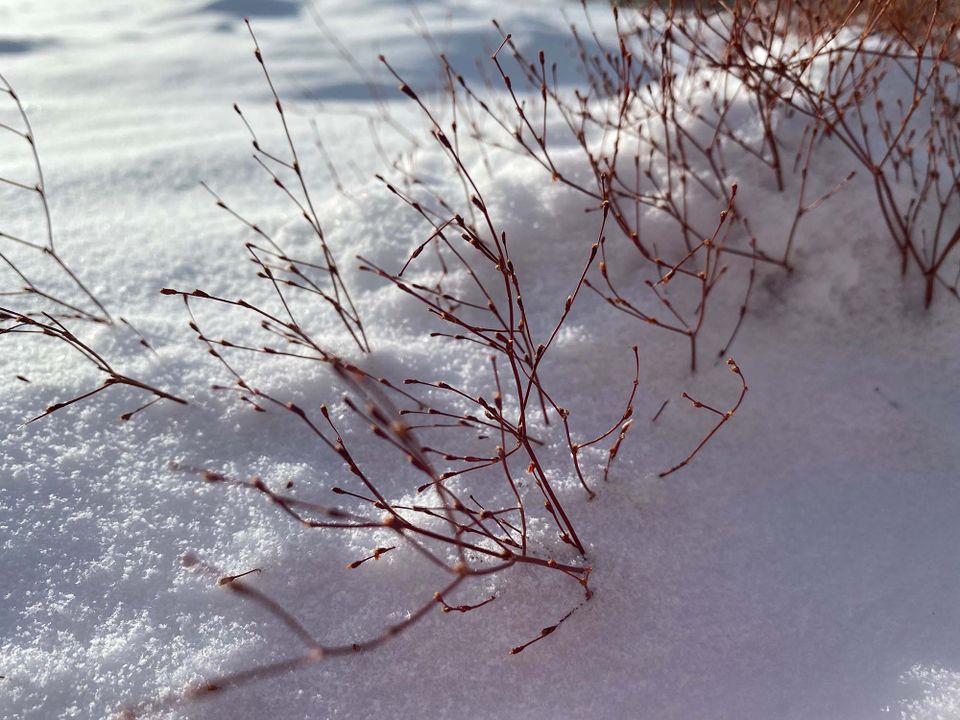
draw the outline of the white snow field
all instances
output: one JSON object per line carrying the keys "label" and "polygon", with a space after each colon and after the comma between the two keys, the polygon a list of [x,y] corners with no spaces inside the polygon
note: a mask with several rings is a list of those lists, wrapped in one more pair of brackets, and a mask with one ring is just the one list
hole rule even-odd
{"label": "white snow field", "polygon": [[[302,528],[256,493],[210,484],[170,469],[171,462],[293,485],[307,499],[331,503],[330,486],[350,483],[348,470],[285,412],[256,413],[210,385],[231,380],[190,331],[182,301],[158,294],[163,286],[264,299],[270,295],[243,251],[251,233],[216,205],[199,181],[290,244],[316,252],[287,201],[251,159],[248,134],[231,107],[237,101],[267,137],[277,138],[277,118],[241,18],[249,15],[290,116],[322,222],[367,326],[374,352],[364,362],[386,376],[450,380],[465,386],[486,369],[484,355],[426,336],[437,321],[387,283],[356,270],[356,254],[397,269],[430,229],[372,177],[385,169],[363,119],[373,110],[367,87],[294,0],[0,0],[0,70],[25,101],[43,164],[58,251],[113,313],[128,318],[158,351],[151,354],[127,328],[78,324],[75,329],[123,371],[190,400],[186,407],[161,402],[122,424],[117,416],[143,402],[142,392],[119,387],[24,426],[45,407],[95,387],[97,372],[63,345],[23,334],[0,338],[0,719],[100,718],[205,679],[303,654],[301,643],[274,616],[182,566],[189,554],[232,574],[261,568],[248,582],[280,602],[325,644],[374,637],[431,598],[443,578],[406,545],[353,571],[345,567],[390,537],[370,532],[333,533]],[[761,268],[747,318],[731,350],[751,387],[743,406],[686,468],[663,479],[657,475],[689,453],[713,422],[679,397],[682,390],[725,409],[736,397],[739,382],[715,356],[730,332],[743,293],[720,295],[702,340],[701,369],[690,374],[686,344],[583,295],[556,344],[550,372],[585,433],[615,421],[633,374],[629,345],[638,344],[641,367],[634,425],[607,482],[590,475],[599,495],[589,503],[573,477],[560,478],[561,493],[588,551],[594,596],[549,637],[516,656],[507,653],[581,603],[576,585],[551,573],[518,568],[464,585],[455,602],[496,601],[467,614],[436,612],[375,651],[329,660],[167,709],[166,717],[220,720],[355,718],[648,718],[654,720],[839,720],[960,718],[960,304],[942,292],[927,311],[916,272],[901,278],[897,253],[871,201],[873,188],[860,176],[803,221],[792,273]],[[579,6],[560,2],[419,2],[416,12],[402,0],[317,0],[324,22],[376,78],[395,115],[413,134],[430,139],[421,117],[375,61],[381,51],[416,89],[438,87],[433,51],[417,32],[417,13],[454,63],[475,78],[500,37],[489,21],[496,16],[522,47],[574,63],[564,12],[576,20]],[[533,163],[503,152],[485,191],[527,277],[531,316],[552,323],[599,229],[581,197],[553,186]],[[245,360],[257,382],[307,408],[326,402],[347,427],[352,450],[397,498],[413,486],[401,458],[349,417],[339,400],[344,390],[322,365],[257,356]],[[782,243],[787,224],[768,179],[744,166],[733,169],[758,238]],[[43,233],[40,205],[0,194],[0,230]],[[244,314],[198,304],[203,321],[234,340],[255,336],[255,321]],[[0,145],[0,175],[34,182],[32,160],[24,142]],[[45,258],[23,254],[18,263],[39,285],[69,294],[76,292]],[[813,164],[818,183],[827,188],[857,167],[837,152]],[[358,362],[341,325],[325,310],[311,320],[325,340]],[[314,117],[351,198],[338,193],[310,137]],[[419,171],[456,192],[448,166],[425,153]],[[617,270],[627,276],[640,265],[626,252]],[[17,120],[5,95],[0,123]]]}

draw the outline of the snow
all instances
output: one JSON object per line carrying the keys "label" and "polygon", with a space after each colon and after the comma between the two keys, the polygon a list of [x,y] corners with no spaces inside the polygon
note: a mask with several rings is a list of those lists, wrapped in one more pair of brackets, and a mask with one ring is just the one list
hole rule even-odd
{"label": "snow", "polygon": [[[49,404],[92,388],[96,374],[63,348],[29,337],[1,338],[0,441],[0,718],[106,718],[123,706],[181,689],[189,682],[294,656],[302,650],[281,623],[181,563],[190,554],[228,574],[262,568],[251,582],[289,609],[325,643],[372,637],[429,599],[443,578],[406,547],[353,571],[344,568],[390,538],[382,534],[326,534],[299,528],[254,493],[213,485],[170,469],[171,461],[304,488],[304,497],[330,503],[329,486],[348,482],[345,468],[283,413],[256,414],[209,385],[230,380],[189,332],[181,301],[158,295],[162,286],[267,298],[242,250],[249,235],[200,188],[199,180],[294,247],[310,243],[293,212],[249,158],[249,138],[231,107],[237,101],[264,134],[276,138],[276,121],[241,18],[249,14],[304,148],[310,149],[309,116],[317,120],[353,200],[337,194],[318,154],[303,152],[318,210],[374,342],[369,364],[383,375],[481,383],[484,356],[423,336],[437,325],[410,299],[345,260],[359,254],[396,269],[425,234],[422,222],[371,177],[383,167],[357,114],[373,112],[367,89],[296,2],[286,0],[110,2],[0,0],[0,70],[19,90],[37,134],[60,252],[111,310],[128,317],[158,351],[150,354],[125,328],[84,328],[84,335],[127,373],[189,398],[189,407],[160,403],[125,424],[115,419],[140,401],[139,393],[119,387],[28,426],[20,424]],[[564,501],[588,547],[595,596],[545,641],[514,657],[506,652],[560,618],[581,600],[569,581],[524,568],[477,581],[458,593],[457,602],[497,601],[467,614],[437,612],[375,652],[325,662],[176,708],[177,718],[584,717],[843,719],[960,717],[960,442],[960,308],[945,294],[925,312],[918,278],[900,278],[898,256],[871,204],[869,183],[859,177],[802,222],[793,274],[764,269],[733,351],[751,387],[745,405],[688,467],[662,480],[657,474],[687,455],[711,422],[679,399],[681,390],[726,407],[739,391],[736,378],[708,357],[724,343],[742,296],[734,279],[705,334],[705,367],[691,377],[684,345],[584,297],[560,337],[548,372],[585,433],[615,421],[631,379],[630,343],[640,345],[641,380],[634,426],[607,482],[589,503],[569,473],[562,481]],[[598,217],[520,158],[501,157],[486,199],[511,237],[535,323],[550,326],[598,231]],[[431,2],[418,5],[425,24],[465,73],[499,41],[488,20],[495,15],[522,45],[559,56],[571,46],[557,3]],[[416,88],[436,88],[436,67],[407,2],[320,2],[324,21],[372,73],[380,51]],[[315,366],[259,357],[246,362],[258,382],[306,407],[327,401],[348,426],[336,378]],[[746,163],[734,168],[757,235],[782,244],[789,220],[768,181]],[[409,493],[414,476],[355,422],[345,436],[393,496]],[[256,326],[242,313],[197,305],[203,323],[230,338],[256,338]],[[0,228],[39,228],[40,207],[0,197]],[[380,72],[376,82],[409,131],[429,139],[411,105]],[[814,165],[821,193],[856,168],[838,152]],[[4,176],[32,178],[29,153],[5,143],[0,162]],[[50,264],[24,255],[23,266],[44,286],[74,292]],[[309,319],[330,344],[351,353],[344,330],[326,313]],[[449,184],[447,168],[424,152],[417,170]],[[628,276],[640,263],[623,253],[616,271]],[[648,420],[672,397],[656,424]]]}

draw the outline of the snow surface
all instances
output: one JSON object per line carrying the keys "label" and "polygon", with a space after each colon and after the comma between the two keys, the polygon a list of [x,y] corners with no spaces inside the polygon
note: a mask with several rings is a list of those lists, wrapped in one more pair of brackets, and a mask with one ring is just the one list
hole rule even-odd
{"label": "snow surface", "polygon": [[[608,482],[591,503],[565,478],[564,500],[589,548],[596,597],[547,640],[512,658],[507,652],[576,605],[578,593],[549,574],[518,569],[462,590],[458,601],[475,602],[496,591],[495,603],[465,615],[437,613],[374,653],[332,661],[177,709],[181,718],[549,717],[759,719],[960,718],[960,383],[960,308],[944,296],[925,313],[918,279],[904,279],[864,183],[857,181],[803,222],[795,273],[764,271],[734,351],[752,389],[742,409],[686,470],[661,480],[656,475],[691,450],[710,422],[678,399],[681,389],[723,405],[735,398],[737,382],[721,363],[689,376],[684,346],[595,302],[583,301],[560,338],[551,372],[563,379],[585,433],[614,420],[630,376],[629,343],[640,344],[641,378],[636,424]],[[236,100],[268,130],[275,118],[240,18],[249,13],[285,99],[295,106],[302,145],[309,148],[308,117],[315,117],[355,200],[336,194],[317,154],[304,159],[332,243],[344,259],[360,253],[396,268],[424,234],[417,217],[371,179],[382,166],[356,116],[370,111],[367,90],[296,3],[281,0],[126,2],[0,0],[0,68],[23,96],[38,136],[60,250],[111,309],[128,317],[159,351],[155,357],[122,328],[83,331],[127,372],[190,398],[187,408],[160,403],[125,425],[115,419],[140,398],[122,388],[23,428],[20,423],[50,403],[91,388],[96,376],[62,348],[30,338],[4,339],[0,386],[0,676],[0,718],[106,718],[118,708],[223,672],[243,669],[300,653],[294,638],[261,610],[185,571],[179,559],[189,552],[229,572],[263,568],[253,582],[285,605],[326,643],[369,637],[422,603],[438,586],[437,573],[404,548],[354,572],[343,567],[376,547],[376,537],[305,532],[253,494],[208,485],[168,469],[170,460],[295,485],[322,502],[348,473],[284,414],[258,415],[208,388],[227,379],[187,329],[181,302],[157,294],[165,286],[256,296],[265,292],[243,257],[244,230],[198,186],[200,180],[294,244],[305,240],[290,210],[249,159],[247,135],[230,107]],[[550,318],[598,229],[578,198],[550,186],[532,164],[505,157],[489,196],[511,234],[519,264],[538,270],[530,297],[535,318]],[[376,348],[370,362],[385,374],[473,381],[483,359],[422,337],[433,325],[408,298],[351,268],[348,277]],[[498,41],[488,18],[497,16],[523,45],[560,55],[570,48],[557,3],[423,2],[418,9],[455,64],[467,70]],[[320,2],[325,21],[366,65],[383,51],[416,88],[435,84],[436,71],[406,2]],[[306,406],[339,398],[335,380],[315,365],[259,362],[257,380]],[[758,235],[782,239],[785,223],[766,184],[745,172],[739,183]],[[410,481],[376,441],[357,431],[349,439],[375,475]],[[3,226],[37,227],[39,208],[3,197]],[[204,317],[230,338],[251,334],[249,318],[206,308]],[[839,153],[815,165],[825,188],[855,168]],[[3,174],[30,178],[29,156],[4,148]],[[71,291],[50,267],[35,259],[23,266],[50,287]],[[327,339],[348,348],[341,328],[324,316],[315,319]],[[717,321],[703,347],[720,348],[731,326]],[[397,96],[397,115],[423,135],[421,122]],[[735,292],[717,310],[729,319],[741,300]],[[674,398],[655,425],[648,421],[667,397]]]}

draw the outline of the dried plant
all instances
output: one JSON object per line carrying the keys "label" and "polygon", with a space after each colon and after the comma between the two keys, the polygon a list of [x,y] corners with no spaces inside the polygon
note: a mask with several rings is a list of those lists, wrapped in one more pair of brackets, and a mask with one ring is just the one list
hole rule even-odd
{"label": "dried plant", "polygon": [[44,315],[42,319],[17,313],[0,307],[0,321],[7,321],[6,325],[0,327],[0,336],[8,334],[34,334],[52,338],[65,344],[74,350],[99,371],[106,375],[106,379],[94,389],[81,394],[69,400],[57,402],[47,407],[43,412],[29,420],[25,424],[32,423],[64,408],[94,396],[103,391],[115,386],[127,386],[146,393],[153,398],[130,411],[124,413],[119,417],[123,421],[128,421],[136,414],[162,400],[166,400],[183,405],[187,404],[186,400],[129,376],[123,374],[114,369],[103,356],[69,330],[61,321],[52,315]]}
{"label": "dried plant", "polygon": [[[233,210],[204,183],[204,187],[215,197],[218,206],[228,211],[251,229],[258,238],[258,242],[248,242],[246,246],[251,258],[261,269],[261,276],[286,287],[318,297],[331,307],[360,350],[368,353],[370,349],[363,325],[325,236],[303,173],[298,152],[291,133],[284,108],[263,58],[261,49],[249,21],[247,27],[255,47],[254,53],[271,93],[286,143],[285,158],[282,153],[265,148],[239,106],[234,103],[234,109],[249,132],[256,162],[296,209],[319,243],[323,260],[318,263],[308,262],[290,256],[270,233]],[[329,279],[326,284],[311,275],[318,272]],[[278,173],[286,173],[293,177],[293,182],[283,180]],[[295,321],[285,302],[286,311],[291,321]]]}
{"label": "dried plant", "polygon": [[[521,566],[562,574],[577,585],[570,612],[508,651],[514,655],[552,634],[592,597],[590,561],[575,518],[582,509],[559,479],[568,474],[589,501],[607,478],[631,430],[640,372],[639,349],[630,339],[633,377],[624,379],[622,400],[603,427],[587,429],[546,372],[559,336],[586,296],[599,298],[615,311],[684,339],[694,371],[702,354],[703,331],[722,280],[736,275],[744,284],[724,291],[743,298],[720,356],[726,356],[747,314],[759,267],[792,271],[803,219],[844,189],[858,171],[872,183],[880,216],[898,250],[903,274],[914,268],[924,277],[924,305],[932,304],[937,286],[960,299],[960,263],[951,269],[960,240],[960,13],[955,2],[737,0],[727,3],[654,3],[612,10],[613,35],[604,37],[584,2],[585,28],[570,26],[584,84],[572,89],[559,83],[557,62],[543,51],[528,55],[503,28],[488,69],[495,82],[470,80],[435,45],[421,18],[420,32],[437,56],[442,86],[438,102],[412,86],[381,56],[384,66],[425,119],[429,140],[393,118],[371,79],[314,10],[314,20],[346,61],[359,70],[376,98],[369,132],[385,166],[382,185],[427,226],[423,236],[399,269],[360,257],[361,268],[416,301],[436,322],[432,341],[485,357],[484,372],[466,380],[382,377],[366,367],[371,341],[317,212],[287,113],[251,27],[254,54],[270,93],[283,138],[280,148],[267,147],[239,106],[234,108],[249,132],[256,162],[318,243],[316,256],[287,252],[276,235],[209,192],[254,235],[245,250],[273,299],[258,302],[195,290],[163,289],[162,294],[181,298],[197,339],[233,382],[214,389],[231,393],[255,411],[289,415],[323,451],[336,456],[351,482],[313,489],[336,496],[331,503],[309,500],[274,478],[242,478],[177,462],[172,468],[233,491],[253,490],[304,531],[370,531],[370,552],[347,565],[355,571],[404,546],[445,574],[447,582],[429,590],[405,619],[349,644],[331,645],[254,583],[260,568],[228,576],[208,562],[188,555],[184,564],[263,609],[298,638],[304,650],[291,659],[214,678],[123,712],[130,718],[330,658],[376,649],[436,609],[444,613],[490,612],[498,596],[469,596],[471,582]],[[116,386],[133,387],[151,399],[120,417],[124,420],[162,400],[183,404],[185,400],[117,371],[97,350],[67,327],[68,322],[114,325],[113,316],[60,255],[34,132],[19,95],[1,74],[0,93],[11,100],[14,120],[0,131],[30,151],[35,182],[0,175],[0,184],[18,200],[35,197],[43,216],[41,240],[0,228],[0,266],[12,281],[0,290],[0,335],[41,334],[69,347],[106,376],[95,389],[50,406],[29,423]],[[542,170],[547,181],[576,195],[597,219],[596,234],[584,239],[575,283],[556,296],[549,325],[534,323],[524,299],[530,280],[513,260],[511,236],[468,158],[476,157],[494,181],[501,152],[524,158]],[[332,374],[345,391],[346,421],[324,404],[308,408],[255,380],[245,366],[266,356],[313,363],[319,372]],[[342,424],[362,424],[411,471],[416,480],[400,500],[347,440]],[[757,237],[737,181],[747,166],[768,176],[785,223],[782,237]],[[663,478],[687,466],[740,408],[749,389],[740,366],[727,360],[741,387],[726,411],[683,393],[694,408],[716,415],[716,422],[684,458],[659,474]],[[263,343],[224,337],[207,329],[199,305],[243,313],[263,334]],[[819,153],[845,149],[855,169],[815,189],[810,178]],[[418,175],[412,152],[439,152],[448,162],[451,182],[438,187]],[[350,338],[346,349],[326,341],[312,325],[319,308],[333,315]],[[68,279],[66,292],[44,288],[20,256],[51,264]],[[350,198],[315,125],[316,145],[339,193]],[[644,272],[627,278],[616,269],[625,253],[641,259]],[[410,154],[381,143],[383,126],[404,139]],[[746,109],[761,131],[748,136],[733,116]],[[562,458],[550,448],[558,438]]]}
{"label": "dried plant", "polygon": [[[272,487],[277,479],[244,479],[179,463],[175,468],[228,488],[254,490],[305,530],[392,532],[395,544],[378,543],[347,567],[357,569],[405,544],[450,578],[402,621],[353,644],[331,646],[244,576],[226,574],[193,557],[188,564],[267,611],[301,640],[305,650],[293,659],[210,679],[128,712],[130,717],[337,656],[370,650],[401,633],[432,609],[463,614],[495,604],[495,596],[454,604],[470,580],[525,565],[563,573],[580,585],[587,602],[591,569],[566,493],[560,492],[545,437],[560,436],[566,463],[588,500],[606,478],[631,428],[639,377],[639,350],[633,345],[634,374],[621,411],[603,428],[587,431],[576,424],[577,410],[562,404],[543,372],[560,333],[584,295],[596,295],[618,312],[687,339],[694,370],[708,310],[732,263],[742,265],[739,311],[721,355],[725,355],[745,319],[759,266],[791,271],[802,222],[854,179],[852,170],[816,191],[809,179],[820,149],[840,143],[876,185],[879,207],[907,266],[912,260],[926,276],[928,305],[936,283],[957,290],[942,272],[957,243],[957,76],[954,62],[955,18],[944,27],[941,5],[934,2],[921,33],[896,18],[892,2],[822,6],[810,0],[738,0],[730,4],[697,3],[612,11],[616,36],[604,41],[584,4],[587,31],[571,28],[586,84],[571,91],[559,84],[557,66],[542,50],[530,58],[496,22],[502,40],[490,59],[501,89],[467,79],[437,50],[443,88],[437,103],[415,88],[381,55],[380,61],[424,117],[432,146],[401,125],[417,152],[439,152],[449,162],[452,194],[420,177],[409,156],[384,152],[375,127],[396,124],[382,103],[370,129],[392,177],[378,176],[385,188],[424,222],[428,230],[399,269],[360,257],[361,267],[419,303],[439,324],[430,337],[487,356],[485,376],[471,378],[469,387],[447,379],[382,378],[363,367],[370,344],[313,206],[284,110],[253,32],[255,52],[282,124],[289,157],[266,150],[249,124],[256,160],[297,209],[320,242],[320,258],[292,258],[269,233],[214,197],[256,235],[246,251],[273,293],[273,305],[194,290],[164,289],[163,294],[182,298],[197,338],[234,381],[218,386],[259,412],[287,413],[343,464],[354,484],[321,488],[337,497],[337,504],[318,503]],[[577,280],[557,301],[550,326],[534,326],[524,302],[525,276],[513,261],[510,239],[467,157],[479,158],[486,173],[497,175],[492,157],[501,152],[522,156],[542,169],[548,181],[575,193],[599,219],[597,233],[584,242]],[[251,379],[242,356],[255,360],[265,355],[316,363],[345,387],[344,408],[414,469],[419,502],[396,501],[345,440],[336,414],[323,404],[314,411]],[[746,164],[767,174],[786,222],[780,238],[757,238],[735,180]],[[261,344],[218,336],[197,317],[202,303],[249,315],[269,340]],[[726,361],[741,383],[738,395],[726,411],[684,394],[693,407],[718,416],[715,424],[684,458],[660,474],[663,478],[688,465],[740,408],[749,389],[740,366]],[[306,321],[318,297],[349,332],[360,358],[321,340]],[[886,77],[897,72],[911,79],[911,98],[889,101],[878,97]],[[624,281],[613,255],[638,252],[647,275]],[[732,115],[745,109],[758,121],[759,134],[747,136]],[[550,636],[580,605],[510,653]],[[329,154],[318,144],[338,191],[346,194]],[[315,14],[319,25],[350,64],[360,67]],[[557,541],[531,530],[535,516],[549,526]],[[477,451],[478,433],[494,447]],[[411,268],[427,266],[416,281]],[[661,231],[664,217],[674,232]]]}
{"label": "dried plant", "polygon": [[[21,127],[0,122],[0,131],[20,140],[28,146],[37,180],[33,183],[0,175],[0,184],[10,188],[18,202],[25,196],[37,197],[43,213],[44,239],[38,241],[0,229],[0,260],[8,271],[7,276],[16,287],[0,289],[0,335],[36,335],[51,338],[70,347],[107,377],[94,389],[67,400],[55,403],[25,423],[33,422],[115,386],[132,387],[151,396],[151,400],[119,417],[125,421],[162,399],[185,405],[185,400],[118,371],[97,351],[68,328],[65,322],[76,321],[113,326],[114,320],[103,304],[64,261],[56,248],[48,196],[34,132],[20,97],[4,76],[0,74],[0,92],[11,99]],[[22,270],[11,250],[18,250],[49,260],[66,276],[81,298],[75,299],[43,288]],[[120,316],[119,321],[137,335],[141,346],[153,350],[146,339],[125,319]],[[29,382],[28,376],[17,374],[19,380]]]}
{"label": "dried plant", "polygon": [[[651,277],[627,287],[610,273],[606,256],[586,283],[618,311],[688,339],[692,369],[697,367],[698,342],[711,297],[734,259],[750,263],[738,319],[719,356],[726,355],[747,312],[758,264],[790,270],[801,221],[846,186],[860,167],[874,180],[879,210],[901,252],[903,272],[914,261],[926,279],[925,303],[929,306],[937,283],[956,295],[957,279],[943,272],[960,239],[958,204],[956,7],[926,2],[906,27],[901,3],[816,3],[805,0],[739,0],[733,3],[650,4],[631,10],[612,9],[616,37],[601,39],[585,3],[586,33],[571,25],[585,84],[571,92],[559,85],[556,66],[541,51],[531,58],[494,22],[504,40],[491,58],[507,94],[477,89],[441,56],[451,102],[451,138],[457,139],[458,111],[472,139],[528,157],[556,182],[582,194],[588,206],[606,197],[617,229],[650,267]],[[769,173],[788,224],[784,237],[757,238],[750,225],[750,209],[734,196],[735,178],[750,164]],[[810,168],[817,163],[817,150],[835,152],[835,140],[850,152],[851,170],[814,195],[810,186]],[[726,204],[730,223],[719,236],[704,229],[704,200]],[[879,98],[885,82],[897,73],[910,81],[907,97]],[[732,118],[746,106],[763,131],[750,138]],[[677,233],[648,236],[642,225],[664,215],[675,225]],[[571,138],[580,149],[582,162],[572,166],[565,148]],[[584,168],[595,182],[586,183],[570,167]],[[601,176],[610,180],[606,196],[598,186]],[[486,117],[494,128],[482,128],[475,118]],[[508,71],[505,53],[512,58],[514,71]],[[682,288],[667,294],[667,282]]]}
{"label": "dried plant", "polygon": [[[510,145],[544,169],[553,181],[581,193],[588,203],[608,202],[613,220],[629,244],[649,264],[651,276],[626,288],[609,270],[607,243],[597,270],[600,279],[586,279],[585,284],[617,310],[645,323],[688,338],[692,369],[697,368],[698,342],[712,293],[729,268],[725,261],[728,256],[789,268],[788,257],[776,258],[760,249],[743,209],[737,205],[735,184],[730,181],[725,158],[730,152],[746,155],[769,168],[783,189],[779,144],[772,131],[772,111],[759,101],[755,109],[769,127],[762,146],[754,147],[739,136],[727,117],[738,97],[723,80],[712,77],[704,65],[678,60],[682,19],[671,10],[665,14],[650,8],[632,13],[629,25],[615,7],[616,50],[608,49],[600,39],[585,6],[590,39],[571,26],[587,85],[569,94],[558,85],[556,62],[548,66],[543,50],[531,61],[495,22],[504,39],[492,58],[510,100],[507,104],[487,99],[443,59],[445,72],[455,79],[450,92],[454,106],[458,102],[491,119],[505,139],[496,139],[471,122],[472,137],[493,146]],[[584,167],[595,182],[586,184],[564,168],[552,148],[559,134],[567,135],[580,148]],[[648,216],[662,213],[676,225],[677,236],[648,237],[641,227]],[[710,233],[704,228],[703,197],[727,207],[722,217],[729,221]],[[508,73],[500,56],[508,50],[521,76],[518,82]],[[752,274],[740,315],[745,313],[752,283]],[[670,295],[666,285],[683,286]],[[649,293],[644,300],[638,288]]]}
{"label": "dried plant", "polygon": [[52,295],[39,287],[26,276],[14,262],[9,253],[0,252],[0,258],[6,267],[22,283],[22,287],[0,290],[0,297],[9,298],[6,302],[27,298],[49,304],[60,319],[76,319],[99,323],[112,323],[112,318],[104,306],[57,253],[48,197],[34,132],[25,109],[19,96],[4,76],[0,74],[0,94],[8,96],[13,103],[22,126],[18,128],[5,123],[0,123],[0,131],[23,141],[29,149],[36,175],[36,182],[23,181],[0,175],[0,182],[18,194],[13,197],[20,202],[21,196],[36,197],[42,209],[45,236],[42,240],[28,239],[0,229],[0,242],[39,254],[53,262],[71,281],[74,286],[92,308],[82,308],[80,303]]}
{"label": "dried plant", "polygon": [[[697,35],[685,31],[685,48],[709,65],[730,73],[782,114],[794,111],[809,121],[796,157],[804,157],[800,198],[805,191],[808,170],[816,144],[838,143],[873,181],[878,209],[901,256],[901,270],[905,274],[912,262],[924,276],[924,305],[930,306],[938,284],[957,297],[958,278],[945,272],[948,258],[960,242],[960,91],[957,33],[960,23],[956,5],[937,1],[923,2],[907,14],[903,2],[814,3],[792,0],[769,3],[735,2],[726,13],[715,14],[698,7]],[[720,52],[710,47],[702,33],[729,38]],[[787,260],[795,234],[795,220],[783,259]]]}
{"label": "dried plant", "polygon": [[[234,393],[256,411],[288,413],[324,448],[341,459],[353,485],[321,488],[336,497],[337,505],[313,502],[274,488],[269,478],[238,479],[217,471],[177,464],[175,468],[220,485],[254,490],[303,528],[322,531],[359,530],[394,533],[397,542],[372,548],[370,554],[350,564],[353,569],[403,544],[451,578],[448,583],[427,593],[423,605],[370,639],[329,647],[279,603],[238,576],[224,576],[210,564],[191,557],[189,566],[206,571],[222,587],[255,602],[293,632],[305,644],[304,653],[295,659],[204,681],[165,698],[126,711],[130,717],[328,658],[376,648],[436,608],[446,613],[479,611],[496,599],[453,603],[470,581],[525,566],[563,574],[578,585],[585,603],[592,595],[586,549],[557,481],[556,459],[540,433],[559,433],[567,449],[569,466],[588,499],[597,493],[589,475],[601,472],[600,463],[585,464],[584,452],[607,443],[604,479],[630,428],[639,378],[639,354],[633,346],[633,373],[622,407],[607,427],[588,433],[576,423],[576,410],[561,406],[541,374],[557,338],[574,311],[588,272],[599,258],[609,216],[609,203],[602,203],[596,240],[587,246],[578,280],[568,294],[559,296],[555,321],[541,336],[529,317],[523,299],[523,281],[514,265],[507,231],[498,225],[480,187],[454,145],[435,121],[432,135],[469,191],[468,206],[439,220],[431,209],[388,183],[386,187],[429,224],[428,235],[399,270],[392,272],[362,257],[361,270],[373,273],[421,303],[440,322],[435,341],[462,345],[461,352],[488,355],[486,377],[472,377],[469,388],[449,381],[408,378],[398,381],[373,375],[340,351],[323,343],[298,317],[298,305],[320,293],[303,294],[302,281],[279,277],[276,261],[286,264],[284,271],[310,261],[294,261],[272,244],[269,259],[262,248],[246,245],[262,279],[272,288],[277,308],[195,290],[163,289],[162,294],[182,298],[197,338],[233,379],[233,386],[214,386]],[[391,499],[364,459],[349,446],[335,414],[324,404],[314,411],[250,380],[242,368],[244,357],[283,356],[316,363],[334,374],[347,391],[343,406],[421,477],[412,492],[423,499],[413,503]],[[220,337],[204,329],[195,306],[199,303],[216,305],[250,315],[272,341],[260,346]],[[431,243],[442,245],[448,268],[468,279],[469,285],[455,294],[407,280],[411,266],[424,260],[423,249]],[[553,633],[580,605],[530,639],[509,649],[514,655]],[[552,526],[555,535],[533,531],[533,517]],[[489,449],[477,453],[478,439],[488,439]],[[419,102],[416,92],[404,84],[402,91]],[[265,232],[248,222],[251,231],[264,238]],[[263,66],[263,54],[256,45],[257,61]]]}

